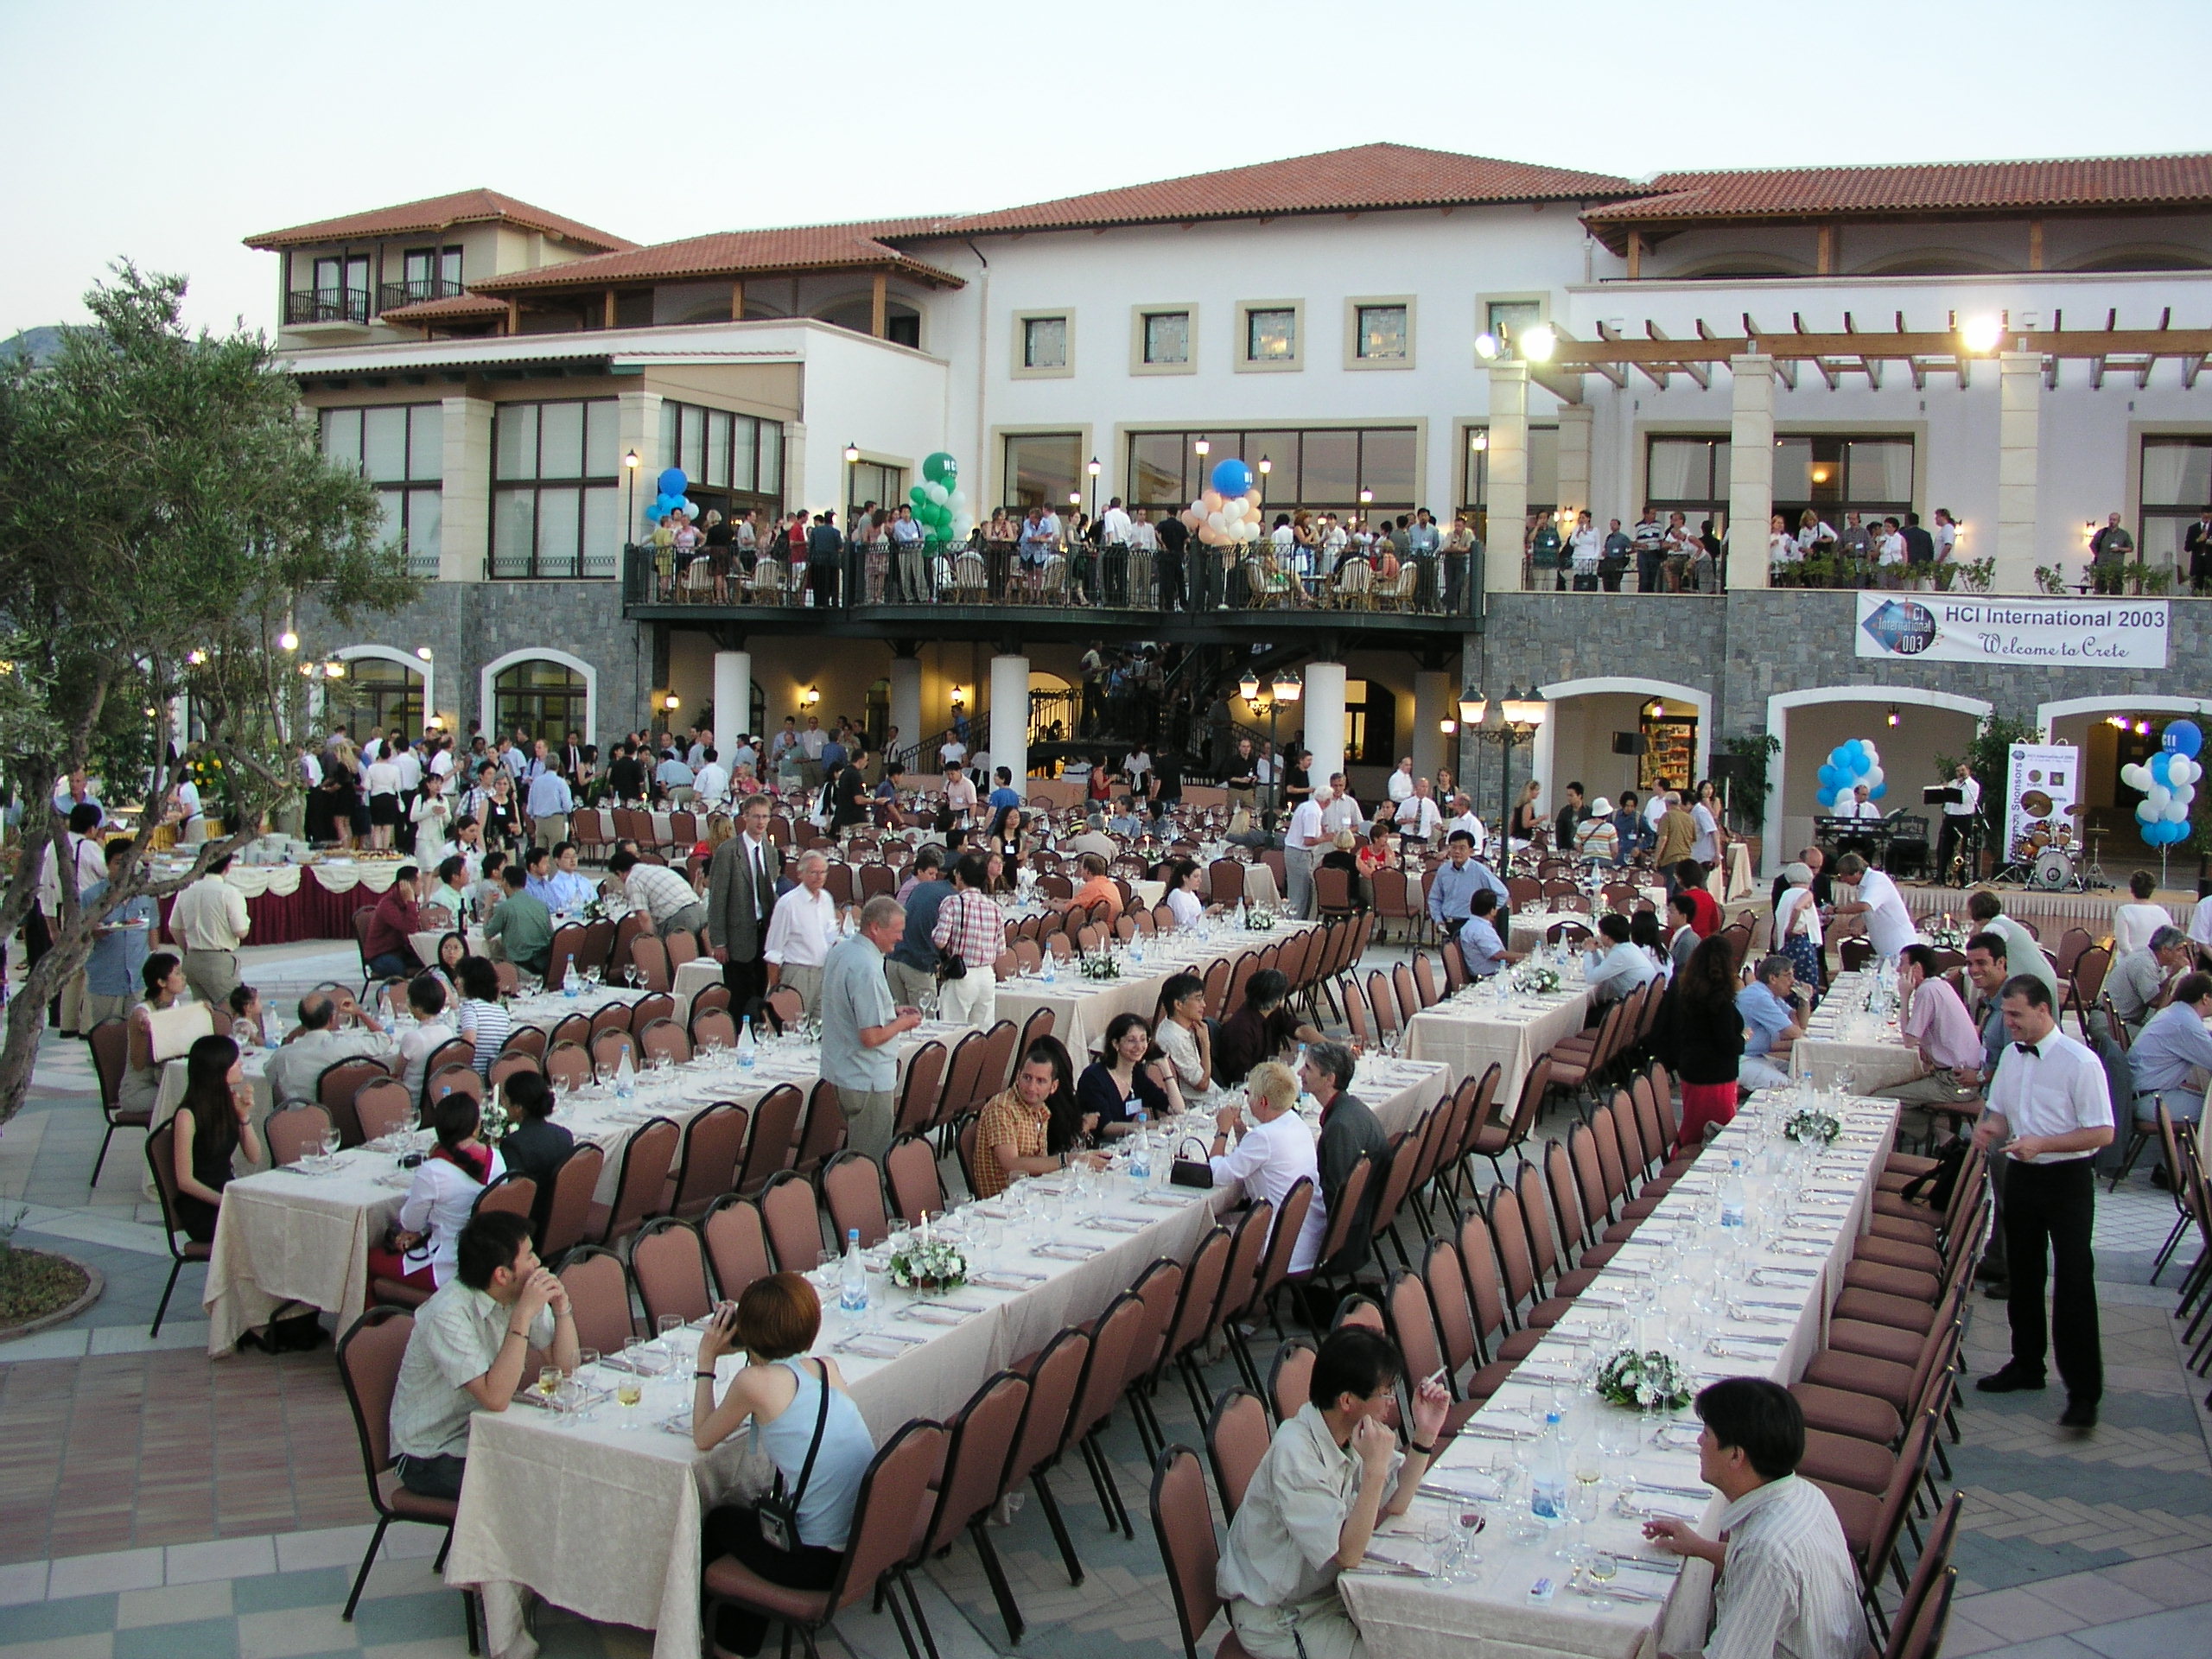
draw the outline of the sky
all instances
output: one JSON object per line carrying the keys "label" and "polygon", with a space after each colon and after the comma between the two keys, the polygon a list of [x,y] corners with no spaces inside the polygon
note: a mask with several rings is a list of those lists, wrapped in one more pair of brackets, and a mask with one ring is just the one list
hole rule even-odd
{"label": "sky", "polygon": [[2212,54],[2212,3],[2130,0],[2108,10],[2050,1],[1878,0],[1808,9],[1784,0],[1581,0],[1568,10],[1417,0],[1209,6],[1138,0],[1086,8],[984,0],[598,3],[176,0],[0,0],[0,332],[84,318],[81,294],[119,257],[190,279],[187,314],[198,325],[274,327],[277,258],[240,245],[253,232],[483,185],[643,243],[732,228],[983,209],[1381,140],[1639,177],[1670,168],[1993,159],[2212,149],[2212,115],[2179,69]]}

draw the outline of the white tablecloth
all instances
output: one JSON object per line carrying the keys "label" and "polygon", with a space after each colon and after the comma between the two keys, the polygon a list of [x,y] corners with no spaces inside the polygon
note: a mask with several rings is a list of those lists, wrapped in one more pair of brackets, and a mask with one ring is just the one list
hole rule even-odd
{"label": "white tablecloth", "polygon": [[210,1319],[209,1354],[228,1355],[244,1331],[264,1324],[282,1301],[296,1300],[335,1315],[341,1334],[359,1317],[366,1302],[368,1249],[382,1236],[404,1198],[407,1183],[394,1155],[359,1147],[341,1154],[339,1173],[312,1176],[285,1168],[232,1180],[225,1189],[202,1300]]}
{"label": "white tablecloth", "polygon": [[[1553,1557],[1554,1536],[1520,1547],[1495,1520],[1479,1536],[1483,1563],[1470,1584],[1355,1572],[1342,1576],[1342,1589],[1374,1659],[1627,1659],[1701,1647],[1709,1619],[1710,1573],[1700,1562],[1685,1565],[1677,1580],[1624,1568],[1612,1587],[1667,1592],[1667,1603],[1619,1600],[1604,1611],[1563,1587],[1549,1604],[1530,1604],[1526,1592],[1540,1576],[1563,1586],[1570,1569]],[[1785,1230],[1767,1239],[1785,1248],[1761,1255],[1753,1297],[1764,1303],[1758,1324],[1724,1322],[1720,1338],[1766,1338],[1731,1353],[1698,1355],[1699,1385],[1721,1375],[1756,1375],[1793,1382],[1819,1348],[1851,1249],[1865,1229],[1878,1171],[1895,1129],[1895,1103],[1859,1099],[1840,1109],[1847,1136],[1827,1154]],[[1712,1191],[1710,1178],[1695,1170],[1680,1182],[1584,1296],[1446,1450],[1429,1479],[1484,1491],[1490,1462],[1541,1425],[1557,1378],[1568,1378],[1586,1350],[1597,1302],[1619,1302],[1673,1255],[1669,1235],[1694,1240],[1696,1208]],[[1640,1446],[1627,1459],[1606,1459],[1600,1518],[1586,1526],[1589,1544],[1625,1560],[1662,1560],[1641,1538],[1641,1520],[1614,1514],[1611,1499],[1639,1483],[1701,1491],[1695,1446],[1681,1434],[1681,1445]],[[1378,1550],[1423,1561],[1422,1527],[1462,1506],[1423,1497],[1376,1533]],[[1634,1493],[1640,1505],[1672,1508],[1712,1534],[1721,1503],[1644,1491]],[[1592,1433],[1598,1414],[1617,1411],[1569,1383],[1571,1435]],[[1710,1166],[1746,1143],[1741,1116],[1709,1147],[1700,1163]]]}
{"label": "white tablecloth", "polygon": [[[1281,893],[1270,867],[1256,861],[1244,868],[1243,897],[1248,906],[1281,904]],[[1157,906],[1164,895],[1165,882],[1148,879],[1131,882],[1132,893],[1137,901],[1147,908]],[[1200,862],[1195,887],[1199,894],[1210,903],[1216,902],[1211,894],[1210,862]],[[1217,901],[1232,905],[1236,895]]]}
{"label": "white tablecloth", "polygon": [[1895,1021],[1878,1020],[1860,1009],[1845,1007],[1867,980],[1863,974],[1839,976],[1808,1025],[1808,1036],[1793,1046],[1794,1071],[1809,1068],[1816,1087],[1824,1090],[1836,1088],[1839,1071],[1848,1068],[1852,1089],[1863,1094],[1895,1086],[1918,1076],[1920,1066],[1916,1052],[1904,1044]]}
{"label": "white tablecloth", "polygon": [[1510,1117],[1523,1079],[1538,1055],[1583,1028],[1590,995],[1578,984],[1569,983],[1550,997],[1514,996],[1502,1013],[1479,987],[1416,1014],[1410,1023],[1408,1052],[1414,1058],[1444,1061],[1455,1080],[1481,1074],[1494,1062],[1502,1067],[1497,1096],[1503,1103],[1500,1111]]}
{"label": "white tablecloth", "polygon": [[1268,930],[1239,931],[1215,922],[1210,938],[1202,939],[1185,929],[1138,943],[1144,948],[1144,962],[1127,967],[1122,978],[1110,981],[1084,980],[1073,963],[1056,965],[1054,981],[1031,976],[1004,981],[997,988],[995,1018],[1022,1024],[1039,1008],[1050,1007],[1056,1013],[1054,1035],[1065,1045],[1080,1069],[1115,1016],[1128,1011],[1151,1020],[1166,979],[1185,970],[1203,974],[1214,961],[1226,957],[1233,965],[1241,956],[1294,938],[1316,924],[1286,920]]}

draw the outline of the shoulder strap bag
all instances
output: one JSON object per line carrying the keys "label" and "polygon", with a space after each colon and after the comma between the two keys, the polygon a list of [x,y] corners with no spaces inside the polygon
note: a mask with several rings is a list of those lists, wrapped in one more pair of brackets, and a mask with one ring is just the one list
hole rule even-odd
{"label": "shoulder strap bag", "polygon": [[790,1554],[803,1548],[799,1533],[799,1509],[819,1452],[826,1426],[830,1389],[824,1365],[819,1376],[820,1400],[811,1440],[795,1489],[786,1496],[780,1470],[771,1491],[758,1501],[756,1510],[760,1537],[773,1548]]}

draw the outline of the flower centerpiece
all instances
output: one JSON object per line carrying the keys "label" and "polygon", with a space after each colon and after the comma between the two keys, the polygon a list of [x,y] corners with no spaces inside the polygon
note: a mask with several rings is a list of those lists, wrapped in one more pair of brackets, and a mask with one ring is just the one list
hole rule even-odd
{"label": "flower centerpiece", "polygon": [[1548,995],[1557,992],[1562,982],[1557,970],[1549,967],[1524,963],[1515,969],[1509,978],[1513,989],[1524,994]]}
{"label": "flower centerpiece", "polygon": [[578,913],[579,920],[587,925],[612,919],[605,896],[601,893],[587,901]]}
{"label": "flower centerpiece", "polygon": [[1105,981],[1118,980],[1121,976],[1120,964],[1111,955],[1102,951],[1082,957],[1079,963],[1081,976],[1086,979]]}
{"label": "flower centerpiece", "polygon": [[1249,931],[1263,932],[1273,931],[1275,925],[1275,915],[1272,910],[1265,906],[1258,906],[1251,909],[1247,912],[1246,925]]}
{"label": "flower centerpiece", "polygon": [[480,1137],[487,1145],[496,1145],[509,1134],[511,1124],[505,1108],[494,1100],[486,1100],[480,1106]]}
{"label": "flower centerpiece", "polygon": [[969,1268],[968,1261],[957,1244],[939,1235],[932,1236],[925,1225],[912,1233],[890,1255],[887,1268],[893,1283],[903,1288],[933,1293],[957,1289],[965,1282]]}
{"label": "flower centerpiece", "polygon": [[1842,1124],[1834,1116],[1816,1108],[1803,1108],[1793,1112],[1785,1122],[1783,1131],[1787,1138],[1800,1144],[1826,1146],[1832,1144],[1840,1134]]}
{"label": "flower centerpiece", "polygon": [[1598,1394],[1611,1403],[1637,1411],[1656,1408],[1678,1410],[1688,1404],[1695,1394],[1688,1374],[1677,1362],[1661,1351],[1623,1348],[1615,1352],[1601,1364],[1593,1384]]}

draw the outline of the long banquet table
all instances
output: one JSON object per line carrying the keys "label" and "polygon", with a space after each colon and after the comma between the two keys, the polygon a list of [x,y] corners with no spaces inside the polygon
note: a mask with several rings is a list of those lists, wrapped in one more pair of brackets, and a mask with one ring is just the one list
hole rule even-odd
{"label": "long banquet table", "polygon": [[1501,1110],[1510,1115],[1523,1080],[1538,1056],[1584,1027],[1591,994],[1580,982],[1579,968],[1571,963],[1558,992],[1544,995],[1513,993],[1501,1004],[1486,985],[1476,985],[1416,1014],[1407,1026],[1408,1052],[1415,1058],[1444,1062],[1455,1077],[1481,1075],[1493,1062],[1502,1067],[1497,1097],[1504,1103]]}
{"label": "long banquet table", "polygon": [[[695,1659],[699,1650],[700,1524],[708,1509],[735,1493],[759,1488],[766,1465],[747,1462],[744,1434],[701,1455],[688,1434],[696,1332],[685,1332],[670,1377],[651,1383],[631,1429],[611,1402],[588,1421],[526,1408],[474,1416],[468,1467],[447,1580],[483,1588],[491,1659],[531,1659],[537,1648],[523,1620],[523,1586],[586,1618],[655,1630],[655,1659]],[[921,1340],[887,1358],[863,1344],[841,1348],[865,1327],[826,1297],[818,1351],[835,1356],[877,1441],[913,1418],[950,1419],[994,1371],[1039,1349],[1061,1329],[1096,1316],[1155,1258],[1186,1260],[1217,1216],[1239,1196],[1233,1188],[1199,1192],[1163,1185],[1164,1163],[1147,1189],[1117,1173],[1099,1178],[1102,1227],[1069,1212],[1048,1218],[1033,1236],[1019,1220],[996,1220],[1004,1237],[970,1252],[977,1268],[1042,1276],[1021,1290],[969,1286],[937,1300],[979,1310],[951,1327],[901,1318],[912,1298],[893,1292],[880,1328]],[[1363,1067],[1352,1085],[1386,1125],[1405,1126],[1450,1087],[1443,1070],[1402,1061]],[[1080,1262],[1037,1255],[1036,1246],[1051,1240],[1098,1247]],[[888,1281],[871,1274],[871,1302],[885,1296]],[[995,1202],[970,1209],[1003,1217],[1007,1207]],[[725,1382],[738,1367],[727,1357],[717,1369]],[[1065,1179],[1034,1184],[1042,1191],[1065,1191]]]}
{"label": "long banquet table", "polygon": [[[1621,1560],[1610,1607],[1597,1606],[1553,1552],[1556,1533],[1526,1545],[1512,1542],[1503,1503],[1486,1503],[1490,1522],[1477,1536],[1482,1560],[1465,1581],[1360,1569],[1342,1575],[1343,1592],[1374,1659],[1630,1659],[1702,1647],[1710,1611],[1711,1574],[1701,1561],[1676,1566],[1642,1540],[1643,1514],[1622,1514],[1620,1503],[1690,1520],[1711,1536],[1722,1503],[1699,1479],[1694,1411],[1677,1412],[1651,1439],[1579,1383],[1583,1358],[1612,1351],[1599,1322],[1624,1319],[1639,1349],[1669,1343],[1666,1313],[1639,1313],[1633,1299],[1684,1259],[1701,1272],[1712,1262],[1710,1216],[1721,1161],[1751,1146],[1750,1117],[1739,1115],[1512,1376],[1442,1452],[1409,1511],[1376,1531],[1376,1551],[1426,1567],[1424,1529],[1468,1509],[1461,1494],[1496,1497],[1491,1472],[1535,1437],[1547,1412],[1562,1402],[1575,1464],[1601,1474],[1599,1517],[1586,1524],[1586,1544]],[[1768,1225],[1727,1283],[1728,1311],[1690,1317],[1697,1340],[1688,1357],[1698,1387],[1728,1374],[1795,1382],[1819,1348],[1853,1246],[1866,1227],[1873,1192],[1896,1127],[1896,1103],[1853,1098],[1834,1104],[1844,1135],[1821,1154],[1785,1220]],[[1746,1209],[1755,1217],[1777,1209],[1767,1176],[1754,1176]],[[1531,1602],[1528,1591],[1542,1576],[1560,1586],[1550,1602]],[[1597,1448],[1632,1432],[1626,1454]],[[1787,1090],[1761,1098],[1787,1110]]]}

